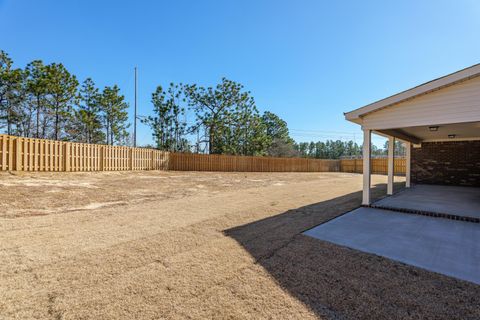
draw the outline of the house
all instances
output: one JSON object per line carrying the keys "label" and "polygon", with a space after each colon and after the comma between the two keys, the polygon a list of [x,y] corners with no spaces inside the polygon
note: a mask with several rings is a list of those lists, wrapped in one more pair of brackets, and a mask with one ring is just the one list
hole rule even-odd
{"label": "house", "polygon": [[344,114],[346,119],[362,126],[364,138],[363,149],[363,205],[371,205],[370,188],[370,162],[371,134],[375,133],[388,137],[389,141],[388,160],[388,183],[387,192],[390,196],[393,192],[393,166],[394,162],[393,147],[395,138],[406,143],[406,188],[410,188],[412,184],[442,185],[480,187],[480,63],[470,67],[431,81]]}

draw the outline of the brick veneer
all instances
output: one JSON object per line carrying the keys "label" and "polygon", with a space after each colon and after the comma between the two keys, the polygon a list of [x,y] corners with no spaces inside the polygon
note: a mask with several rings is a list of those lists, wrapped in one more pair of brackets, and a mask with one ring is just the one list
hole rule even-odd
{"label": "brick veneer", "polygon": [[434,184],[472,186],[480,187],[480,140],[476,141],[459,141],[437,142],[423,142],[421,148],[412,148],[411,178],[413,183]]}

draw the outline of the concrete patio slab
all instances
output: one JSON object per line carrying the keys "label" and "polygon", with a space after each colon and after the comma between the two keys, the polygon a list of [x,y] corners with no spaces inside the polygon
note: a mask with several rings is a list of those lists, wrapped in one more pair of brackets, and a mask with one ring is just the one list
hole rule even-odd
{"label": "concrete patio slab", "polygon": [[417,215],[413,215],[372,208],[359,208],[353,211],[304,232],[305,235],[362,251],[375,254],[408,264],[460,279],[480,284],[480,224],[436,218]]}
{"label": "concrete patio slab", "polygon": [[429,185],[423,185],[419,184],[403,190],[391,196],[387,197],[375,202],[373,205],[379,207],[405,209],[434,212],[469,217],[480,218],[480,188],[453,186]]}

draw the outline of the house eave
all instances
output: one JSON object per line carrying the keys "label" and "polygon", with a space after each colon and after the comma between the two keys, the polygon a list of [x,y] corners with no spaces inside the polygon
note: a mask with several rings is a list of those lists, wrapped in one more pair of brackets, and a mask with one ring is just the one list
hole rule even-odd
{"label": "house eave", "polygon": [[430,81],[399,93],[351,111],[344,113],[346,120],[361,124],[361,118],[371,113],[403,102],[434,91],[480,76],[480,63],[453,73]]}

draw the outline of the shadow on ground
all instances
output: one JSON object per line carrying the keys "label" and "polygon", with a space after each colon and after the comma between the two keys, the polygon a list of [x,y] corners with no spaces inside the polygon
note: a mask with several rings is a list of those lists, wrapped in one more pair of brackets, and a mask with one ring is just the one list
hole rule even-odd
{"label": "shadow on ground", "polygon": [[[359,206],[361,199],[361,192],[356,192],[333,199],[291,210],[281,214],[227,230],[225,234],[233,238],[247,250],[254,258],[277,282],[283,289],[306,305],[321,318],[342,319],[480,319],[480,286],[434,273],[376,256],[308,237],[300,234],[304,231]],[[372,195],[377,198],[385,194],[386,185],[377,185],[372,188]]]}

